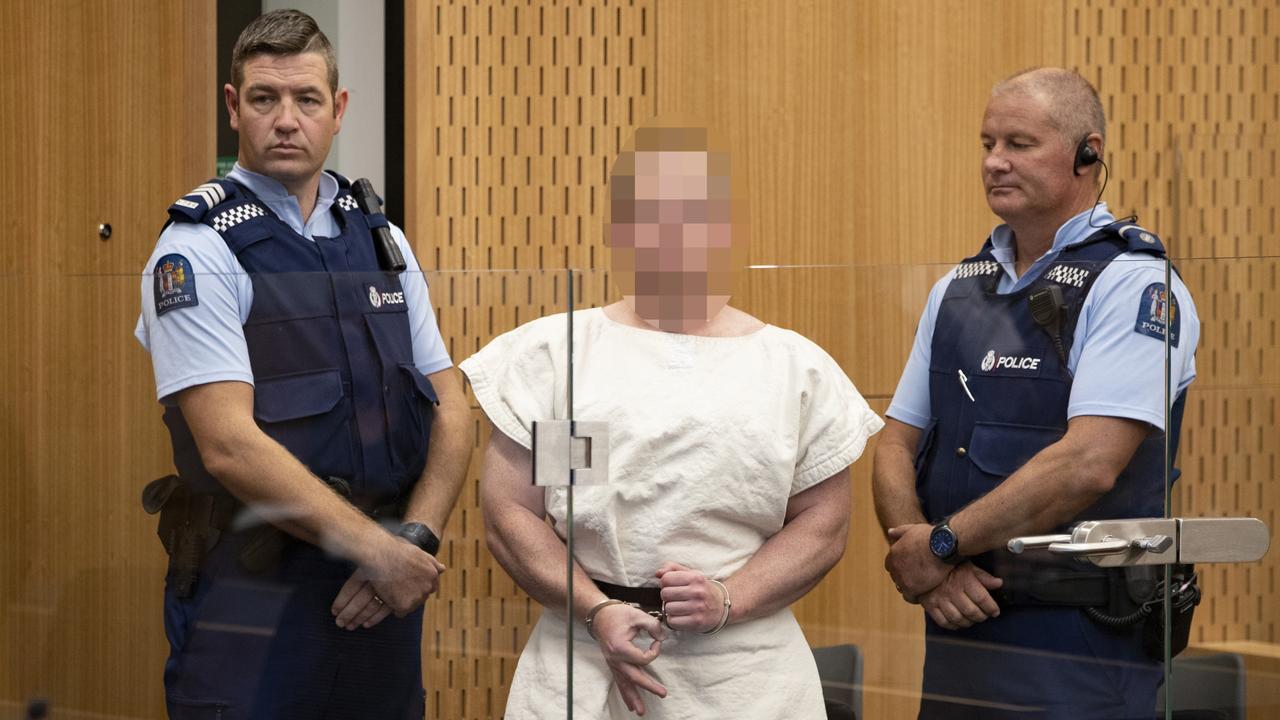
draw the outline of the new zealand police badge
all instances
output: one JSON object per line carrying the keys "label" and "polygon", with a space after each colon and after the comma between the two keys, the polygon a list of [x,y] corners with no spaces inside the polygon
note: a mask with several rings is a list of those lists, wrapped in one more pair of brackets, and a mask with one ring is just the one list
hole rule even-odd
{"label": "new zealand police badge", "polygon": [[189,261],[181,254],[168,254],[159,259],[153,272],[154,280],[153,296],[158,317],[171,310],[198,305],[195,278]]}

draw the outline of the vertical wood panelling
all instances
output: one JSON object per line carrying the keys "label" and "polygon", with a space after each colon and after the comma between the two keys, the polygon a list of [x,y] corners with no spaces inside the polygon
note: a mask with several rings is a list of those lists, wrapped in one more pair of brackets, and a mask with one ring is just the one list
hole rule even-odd
{"label": "vertical wood panelling", "polygon": [[[725,138],[742,182],[736,195],[748,204],[751,264],[798,266],[748,271],[733,302],[768,321],[798,331],[826,348],[882,413],[895,387],[930,286],[957,260],[974,252],[996,221],[984,204],[981,187],[979,125],[991,84],[1026,66],[1062,63],[1062,4],[1058,2],[791,2],[755,0],[711,3],[660,2],[658,8],[659,59],[658,105],[662,114],[701,118]],[[872,449],[853,468],[854,513],[844,561],[794,608],[812,645],[855,643],[865,651],[863,717],[887,720],[915,716],[923,653],[921,610],[902,601],[883,570],[884,544],[871,506],[870,479]]]}
{"label": "vertical wood panelling", "polygon": [[[653,115],[656,41],[653,0],[577,2],[434,0],[406,4],[406,231],[427,274],[443,334],[455,363],[467,358],[496,335],[543,316],[566,309],[566,267],[587,271],[574,276],[577,307],[597,306],[610,298],[602,231],[607,171],[635,124]],[[478,501],[479,452],[487,438],[487,422],[477,408],[474,413],[481,436],[465,488],[446,533],[444,562],[449,566],[439,597],[430,603],[424,636],[424,671],[429,717],[487,718],[501,716],[515,663],[539,610],[487,553]]]}
{"label": "vertical wood panelling", "polygon": [[[1190,391],[1180,456],[1183,474],[1173,493],[1174,512],[1191,516],[1257,516],[1275,530],[1280,504],[1275,404],[1280,400],[1280,340],[1277,336],[1277,213],[1280,208],[1280,138],[1280,8],[1267,1],[1110,3],[1103,0],[1074,0],[1068,4],[1068,32],[1081,40],[1068,43],[1068,63],[1098,84],[1110,121],[1107,155],[1115,175],[1107,195],[1119,213],[1139,212],[1143,224],[1161,235],[1194,296],[1203,327],[1197,358],[1197,380]],[[1276,619],[1280,614],[1280,554],[1272,553],[1260,563],[1200,567],[1204,599],[1195,619],[1192,642],[1278,641]]]}
{"label": "vertical wood panelling", "polygon": [[[166,646],[160,608],[164,556],[154,534],[154,519],[142,513],[137,497],[144,482],[165,472],[170,465],[149,362],[131,334],[139,307],[139,275],[172,200],[208,176],[213,167],[214,9],[210,3],[135,0],[107,3],[0,3],[0,132],[7,140],[0,148],[0,224],[0,326],[6,339],[0,353],[0,473],[0,646],[0,702],[19,704],[29,697],[49,697],[58,717],[162,716],[161,673]],[[112,225],[110,240],[98,238],[99,223]]]}

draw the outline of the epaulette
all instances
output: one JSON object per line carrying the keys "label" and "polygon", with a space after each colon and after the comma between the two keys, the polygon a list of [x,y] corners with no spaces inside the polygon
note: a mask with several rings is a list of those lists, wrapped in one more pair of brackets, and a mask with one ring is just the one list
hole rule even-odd
{"label": "epaulette", "polygon": [[1165,249],[1159,238],[1153,233],[1135,224],[1130,223],[1118,224],[1116,231],[1128,244],[1130,251],[1143,252],[1154,252],[1164,253]]}
{"label": "epaulette", "polygon": [[177,200],[169,207],[168,212],[171,219],[177,222],[200,222],[211,209],[238,194],[234,183],[221,179],[213,179],[195,188]]}

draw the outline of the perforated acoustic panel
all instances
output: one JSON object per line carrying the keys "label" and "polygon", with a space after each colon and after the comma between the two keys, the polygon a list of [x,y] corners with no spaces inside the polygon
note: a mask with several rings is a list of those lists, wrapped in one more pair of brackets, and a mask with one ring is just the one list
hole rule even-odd
{"label": "perforated acoustic panel", "polygon": [[[578,308],[603,304],[610,293],[602,237],[607,170],[635,125],[653,115],[656,45],[652,1],[436,1],[406,5],[406,231],[427,274],[442,331],[455,362],[460,362],[497,335],[538,317],[563,311],[567,303],[566,268],[578,268],[574,289]],[[442,560],[448,567],[440,595],[429,607],[424,637],[424,674],[429,718],[500,718],[515,664],[539,610],[486,551],[477,480],[489,423],[475,410],[478,441],[466,485],[447,531]]]}
{"label": "perforated acoustic panel", "polygon": [[[1279,507],[1276,418],[1280,394],[1277,282],[1278,135],[1280,131],[1280,8],[1270,1],[1228,0],[1211,4],[1184,1],[1115,3],[1108,0],[1077,0],[1066,5],[1067,62],[1099,85],[1110,121],[1107,152],[1114,173],[1108,195],[1118,214],[1139,210],[1142,224],[1161,235],[1195,298],[1204,329],[1197,356],[1198,377],[1189,394],[1180,459],[1184,474],[1173,492],[1174,513],[1199,516],[1251,515],[1263,519],[1276,532]],[[1277,641],[1279,553],[1272,552],[1262,563],[1200,567],[1205,599],[1197,616],[1192,642]]]}

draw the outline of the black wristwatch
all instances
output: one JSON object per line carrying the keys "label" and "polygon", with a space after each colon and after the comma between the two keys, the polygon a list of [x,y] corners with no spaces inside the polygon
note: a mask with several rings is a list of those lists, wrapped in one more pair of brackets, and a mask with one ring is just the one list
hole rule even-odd
{"label": "black wristwatch", "polygon": [[441,540],[425,524],[417,522],[409,522],[401,525],[396,534],[433,556],[437,555]]}
{"label": "black wristwatch", "polygon": [[929,547],[932,553],[940,560],[949,565],[956,565],[965,559],[960,553],[958,539],[955,532],[949,527],[949,518],[938,522],[934,525],[929,537]]}

